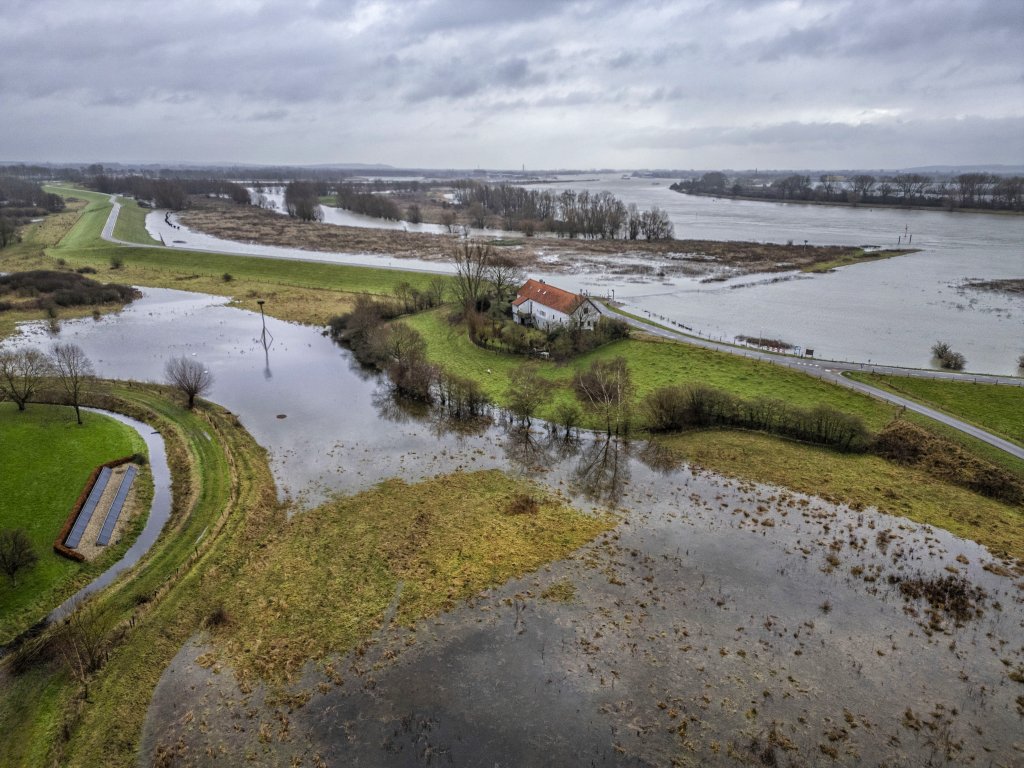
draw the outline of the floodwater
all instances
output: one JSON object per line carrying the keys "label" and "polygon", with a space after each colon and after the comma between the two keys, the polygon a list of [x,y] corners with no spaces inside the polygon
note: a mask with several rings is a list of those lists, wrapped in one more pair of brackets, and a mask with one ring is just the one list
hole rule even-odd
{"label": "floodwater", "polygon": [[[315,330],[268,319],[273,342],[264,353],[259,315],[226,307],[221,298],[147,288],[145,297],[116,316],[63,323],[62,339],[80,344],[104,376],[159,379],[167,357],[194,354],[216,377],[210,397],[231,409],[269,452],[276,481],[302,507],[337,491],[355,492],[391,475],[413,481],[435,473],[495,467],[527,475],[567,494],[582,506],[611,505],[623,520],[613,532],[572,556],[421,625],[412,633],[387,625],[365,654],[338,659],[338,680],[311,666],[293,692],[312,695],[304,706],[283,704],[264,689],[240,690],[228,668],[205,669],[195,662],[208,641],[194,637],[165,672],[148,713],[141,763],[148,763],[158,747],[169,748],[181,765],[210,765],[246,753],[262,764],[314,763],[316,754],[330,765],[521,765],[548,764],[645,765],[725,763],[737,758],[814,766],[833,753],[841,764],[921,765],[925,762],[1011,765],[1024,759],[1014,671],[1024,670],[1024,607],[1020,584],[1002,573],[982,547],[907,521],[670,464],[644,446],[584,435],[579,442],[490,426],[465,435],[396,406],[380,383]],[[958,626],[946,615],[931,623],[924,602],[903,600],[893,578],[948,575],[952,569],[986,591],[979,615]],[[549,585],[569,582],[576,596],[565,604],[541,596]],[[13,343],[48,345],[52,339],[37,324]]]}
{"label": "floodwater", "polygon": [[[661,259],[650,262],[650,275],[637,275],[632,268],[620,271],[602,260],[589,261],[570,274],[539,271],[535,274],[570,290],[585,290],[600,296],[612,296],[640,315],[647,312],[684,325],[701,335],[728,341],[739,335],[777,338],[815,353],[820,358],[925,368],[933,366],[930,349],[940,339],[965,355],[969,372],[1016,375],[1018,357],[1024,350],[1024,297],[961,289],[964,280],[1024,278],[1024,216],[801,205],[694,197],[670,191],[667,180],[631,179],[609,176],[587,181],[568,178],[543,188],[605,190],[647,209],[655,204],[670,213],[678,238],[894,247],[902,236],[920,253],[843,268],[827,274],[772,274],[712,282],[677,274]],[[170,245],[219,251],[434,271],[452,271],[448,265],[363,254],[333,254],[237,243],[164,226],[162,211],[147,216],[147,229]],[[560,241],[552,239],[548,259],[559,262]],[[382,226],[380,220],[360,216],[359,226]],[[664,269],[665,279],[653,276]],[[337,216],[356,216],[336,210]]]}
{"label": "floodwater", "polygon": [[[842,765],[978,764],[1009,765],[1024,758],[1015,699],[1021,687],[1006,676],[1021,663],[1022,610],[1018,587],[981,567],[990,560],[979,546],[896,518],[856,511],[766,486],[746,485],[680,467],[666,472],[647,466],[636,447],[589,437],[572,450],[541,435],[525,450],[514,434],[496,436],[510,456],[529,457],[535,479],[575,494],[578,503],[615,498],[623,520],[616,530],[564,561],[477,597],[448,614],[419,623],[413,632],[387,624],[366,648],[332,661],[332,674],[312,664],[283,697],[259,685],[241,687],[223,663],[206,668],[196,661],[213,647],[199,636],[183,648],[161,678],[147,717],[141,760],[180,754],[185,765],[216,765],[224,756],[250,754],[266,765],[311,764],[380,766],[667,765],[751,764],[818,765],[830,749]],[[950,565],[987,591],[983,614],[958,627],[948,619],[930,625],[923,603],[903,600],[890,578],[948,575]],[[569,584],[575,596],[567,603],[545,597],[546,589]]]}
{"label": "floodwater", "polygon": [[673,279],[659,283],[626,283],[620,278],[581,281],[572,288],[587,288],[601,296],[611,290],[629,307],[675,320],[706,336],[731,340],[739,334],[780,339],[811,350],[823,358],[927,368],[932,366],[930,347],[936,340],[945,340],[967,357],[967,370],[995,374],[1017,374],[1016,359],[1024,350],[1024,298],[959,289],[966,279],[1024,278],[1024,216],[821,206],[731,200],[684,195],[670,190],[668,180],[608,178],[544,185],[549,189],[606,190],[645,209],[657,205],[670,214],[677,238],[830,245],[897,247],[898,238],[921,250],[916,254],[858,265],[819,275],[793,274],[741,278],[724,282],[703,283],[698,279]]}
{"label": "floodwater", "polygon": [[[349,210],[321,204],[320,209],[323,215],[323,223],[344,226],[374,229],[385,229],[418,233],[441,234],[449,234],[448,228],[443,225],[424,222],[418,224],[403,220],[388,220],[356,213]],[[523,233],[492,229],[482,229],[465,227],[460,225],[457,229],[457,234],[488,238],[521,237]],[[265,187],[262,194],[271,205],[270,209],[287,216],[284,200],[284,187]],[[250,186],[249,191],[255,197],[258,193]]]}

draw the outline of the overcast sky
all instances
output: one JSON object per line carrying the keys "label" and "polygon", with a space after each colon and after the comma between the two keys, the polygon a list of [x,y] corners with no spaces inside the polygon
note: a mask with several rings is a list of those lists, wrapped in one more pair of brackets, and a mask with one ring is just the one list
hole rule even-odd
{"label": "overcast sky", "polygon": [[498,0],[322,0],[1,0],[0,7],[0,160],[109,162],[372,163],[438,168],[890,168],[932,164],[1024,163],[1024,0],[681,0],[674,2]]}

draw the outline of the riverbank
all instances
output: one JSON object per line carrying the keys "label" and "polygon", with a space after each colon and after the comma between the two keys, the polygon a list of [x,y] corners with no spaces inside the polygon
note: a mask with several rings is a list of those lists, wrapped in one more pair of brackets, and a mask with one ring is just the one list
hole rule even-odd
{"label": "riverbank", "polygon": [[966,208],[944,205],[911,205],[900,202],[885,203],[876,201],[860,202],[813,200],[804,200],[781,198],[771,198],[720,193],[673,190],[680,194],[715,199],[748,201],[762,203],[778,203],[809,206],[822,206],[842,208],[855,208],[938,212],[951,213],[1020,216],[1024,215],[1024,211],[996,210],[981,208]]}
{"label": "riverbank", "polygon": [[[736,275],[809,269],[847,259],[851,264],[866,253],[861,248],[699,240],[590,240],[549,237],[537,237],[500,241],[497,251],[513,260],[523,269],[555,273],[600,268],[627,275],[630,270],[653,276],[683,276]],[[193,207],[179,214],[181,222],[192,229],[223,239],[326,252],[368,253],[433,261],[449,261],[456,236],[301,222],[267,210],[198,198]],[[909,250],[886,252],[890,255],[911,254]]]}

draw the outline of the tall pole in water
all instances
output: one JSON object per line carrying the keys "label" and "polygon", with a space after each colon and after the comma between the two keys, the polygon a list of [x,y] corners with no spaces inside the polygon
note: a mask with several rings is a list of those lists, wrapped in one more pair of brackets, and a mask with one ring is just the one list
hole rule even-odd
{"label": "tall pole in water", "polygon": [[256,301],[259,306],[261,314],[262,328],[262,332],[261,337],[265,346],[266,346],[266,335],[267,333],[265,319],[264,308],[265,300],[260,299]]}

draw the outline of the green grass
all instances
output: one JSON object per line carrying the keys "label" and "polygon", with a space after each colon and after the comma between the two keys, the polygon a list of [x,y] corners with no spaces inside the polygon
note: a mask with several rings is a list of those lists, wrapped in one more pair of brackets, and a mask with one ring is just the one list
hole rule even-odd
{"label": "green grass", "polygon": [[879,511],[935,526],[983,544],[995,553],[1024,559],[1024,513],[1020,510],[935,478],[918,469],[900,466],[875,456],[860,454],[845,454],[754,433],[716,430],[695,432],[659,439],[681,457],[706,469],[745,479],[777,485],[858,508],[876,507]]}
{"label": "green grass", "polygon": [[[38,765],[50,762],[75,765],[133,765],[139,734],[152,691],[162,671],[184,641],[199,627],[210,593],[233,584],[232,570],[245,559],[252,531],[264,532],[282,518],[264,453],[230,414],[215,406],[202,404],[194,411],[185,411],[177,400],[168,399],[168,389],[151,385],[130,387],[110,383],[110,395],[100,399],[100,404],[126,412],[158,428],[165,437],[174,493],[172,516],[155,546],[128,579],[121,579],[100,595],[101,604],[120,618],[134,618],[123,644],[111,651],[108,665],[92,680],[88,705],[75,717],[69,713],[83,706],[77,701],[77,685],[70,682],[56,662],[0,687],[0,731],[11,738],[0,739],[0,765]],[[71,740],[65,743],[61,722],[71,723]],[[213,567],[217,575],[204,581],[196,575]]]}
{"label": "green grass", "polygon": [[[170,522],[143,565],[100,595],[101,604],[126,620],[123,643],[111,650],[107,664],[90,680],[88,702],[54,661],[0,686],[0,765],[135,766],[143,723],[154,688],[170,660],[217,606],[226,606],[233,617],[219,638],[221,649],[234,661],[248,654],[251,638],[294,637],[295,622],[278,615],[281,594],[294,601],[295,619],[304,629],[303,641],[282,654],[269,654],[258,672],[276,679],[287,677],[305,657],[318,657],[328,646],[367,637],[392,596],[397,578],[405,582],[397,620],[408,623],[447,607],[453,601],[564,555],[613,523],[609,518],[586,516],[570,508],[561,499],[496,471],[459,475],[409,485],[394,480],[350,499],[340,499],[288,521],[278,503],[266,456],[230,413],[205,402],[193,412],[184,411],[161,387],[110,385],[114,404],[159,429],[166,438],[174,488],[174,506]],[[537,514],[510,516],[503,514],[512,495],[527,492],[543,499]],[[317,609],[325,597],[337,600],[342,612]],[[358,589],[323,589],[323,585],[358,585]]]}
{"label": "green grass", "polygon": [[855,379],[894,392],[923,403],[1024,446],[1024,387],[874,374],[856,373],[849,376]]}
{"label": "green grass", "polygon": [[[554,494],[496,470],[470,473],[458,472],[414,484],[392,479],[356,496],[342,498],[292,518],[287,527],[271,538],[247,567],[226,607],[232,620],[215,634],[217,647],[237,675],[283,682],[299,674],[307,660],[344,653],[377,630],[399,583],[403,585],[394,620],[405,627],[452,608],[460,601],[564,557],[615,523],[610,516],[595,517],[578,511]],[[540,502],[533,514],[508,514],[512,500],[524,494]]]}
{"label": "green grass", "polygon": [[834,260],[822,262],[803,268],[802,271],[817,273],[855,264],[891,258],[905,255],[915,252],[919,249],[903,249],[897,250],[863,251],[845,256]]}
{"label": "green grass", "polygon": [[53,553],[52,545],[90,474],[99,464],[146,450],[141,437],[130,428],[112,419],[94,413],[83,413],[83,425],[77,425],[72,408],[30,403],[26,411],[20,413],[12,403],[0,403],[0,521],[0,528],[22,528],[33,542],[39,561],[32,569],[18,573],[17,584],[12,584],[4,575],[0,595],[0,642],[6,641],[42,617],[61,600],[107,565],[127,547],[127,541],[93,563],[77,563]]}
{"label": "green grass", "polygon": [[113,231],[113,236],[117,239],[130,242],[148,245],[153,244],[159,244],[159,241],[153,239],[148,232],[145,225],[145,220],[148,213],[148,209],[141,208],[134,199],[119,197],[118,200],[121,205],[120,212]]}
{"label": "green grass", "polygon": [[[763,396],[781,399],[802,407],[825,403],[863,418],[870,429],[880,428],[892,418],[896,408],[791,369],[680,343],[648,337],[640,337],[611,343],[562,365],[542,363],[541,374],[563,386],[559,398],[572,398],[568,386],[575,371],[588,367],[595,360],[624,356],[630,368],[638,400],[653,390],[666,385],[697,382],[720,388],[746,398]],[[493,400],[500,403],[504,402],[509,372],[526,361],[523,357],[482,349],[470,342],[464,326],[448,324],[443,309],[402,319],[426,337],[430,359],[450,372],[477,380]]]}

